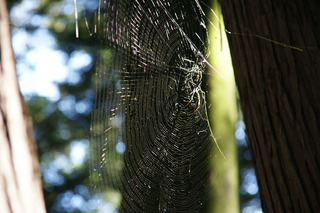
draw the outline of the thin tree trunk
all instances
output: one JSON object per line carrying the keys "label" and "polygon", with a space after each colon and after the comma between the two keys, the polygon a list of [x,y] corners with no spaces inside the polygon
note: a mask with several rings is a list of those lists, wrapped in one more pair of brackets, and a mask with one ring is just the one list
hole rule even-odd
{"label": "thin tree trunk", "polygon": [[249,139],[249,147],[251,151],[256,172],[264,212],[319,212],[320,208],[320,108],[320,53],[319,48],[320,22],[320,2],[316,0],[253,0],[247,1],[221,0],[226,27],[230,31],[229,40],[235,73],[236,81],[239,91]]}
{"label": "thin tree trunk", "polygon": [[[210,199],[208,212],[213,213],[236,213],[240,211],[239,200],[239,183],[237,145],[235,139],[235,127],[238,117],[236,99],[236,89],[227,38],[225,32],[221,32],[209,24],[210,47],[210,56],[208,60],[215,70],[209,69],[208,80],[209,88],[208,99],[208,110],[210,123],[212,128],[213,134],[217,139],[217,144],[220,146],[214,148],[212,153],[211,162],[213,169],[211,176],[211,182],[213,189],[210,193],[211,199]],[[217,0],[211,1],[211,7],[215,12],[221,21],[223,21],[220,5]],[[219,27],[220,23],[212,12],[210,18],[215,26]]]}
{"label": "thin tree trunk", "polygon": [[0,0],[0,49],[1,53],[0,58],[0,208],[2,213],[36,213],[45,212],[38,161],[36,147],[31,134],[31,123],[29,118],[25,111],[19,89],[15,67],[15,62],[11,44],[11,40],[9,18],[6,2],[5,0]]}

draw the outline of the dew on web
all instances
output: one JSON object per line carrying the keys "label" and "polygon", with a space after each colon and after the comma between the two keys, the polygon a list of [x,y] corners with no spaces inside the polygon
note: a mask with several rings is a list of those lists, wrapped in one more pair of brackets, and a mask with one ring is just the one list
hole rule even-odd
{"label": "dew on web", "polygon": [[74,0],[75,12],[75,17],[76,25],[75,26],[76,38],[79,38],[79,34],[78,19],[78,13],[77,4],[77,0]]}
{"label": "dew on web", "polygon": [[102,192],[109,189],[118,190],[121,194],[122,198],[120,210],[126,212],[168,212],[183,211],[194,212],[201,211],[208,196],[210,171],[209,164],[209,156],[212,148],[217,148],[208,121],[206,105],[206,82],[207,68],[215,69],[208,61],[209,52],[206,47],[209,41],[206,14],[202,8],[203,4],[197,0],[135,0],[131,1],[123,0],[99,1],[94,27],[87,27],[93,30],[93,35],[101,40],[101,51],[97,69],[98,81],[96,87],[97,95],[91,123],[90,155],[91,179],[93,187]]}

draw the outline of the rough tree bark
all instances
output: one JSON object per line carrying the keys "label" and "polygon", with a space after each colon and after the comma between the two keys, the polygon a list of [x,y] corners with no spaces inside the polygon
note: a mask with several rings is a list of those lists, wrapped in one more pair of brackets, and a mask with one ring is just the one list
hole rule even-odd
{"label": "rough tree bark", "polygon": [[236,82],[238,87],[245,119],[250,148],[257,177],[264,212],[319,212],[320,206],[320,106],[320,53],[319,49],[320,21],[320,2],[316,0],[253,0],[247,1],[221,0],[226,27],[232,33],[228,36],[234,66]]}
{"label": "rough tree bark", "polygon": [[25,111],[19,89],[15,67],[15,62],[11,44],[10,26],[9,21],[9,16],[5,0],[0,0],[0,91],[0,211],[3,213],[36,213],[45,212],[45,208],[43,199],[40,175],[36,149],[30,129],[31,125],[30,120]]}

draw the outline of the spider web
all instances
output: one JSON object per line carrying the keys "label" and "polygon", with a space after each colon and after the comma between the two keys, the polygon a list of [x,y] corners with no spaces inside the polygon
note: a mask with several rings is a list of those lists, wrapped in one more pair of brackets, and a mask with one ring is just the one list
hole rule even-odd
{"label": "spider web", "polygon": [[207,116],[205,96],[205,72],[208,65],[206,52],[207,38],[206,18],[198,0],[110,0],[100,4],[94,28],[95,35],[102,41],[102,45],[97,72],[95,77],[97,94],[94,110],[92,114],[90,163],[92,184],[97,191],[111,190],[120,190],[122,198],[120,212],[198,212],[205,208],[206,200],[208,195],[210,170],[209,165],[209,156],[211,151],[213,138],[210,129]]}

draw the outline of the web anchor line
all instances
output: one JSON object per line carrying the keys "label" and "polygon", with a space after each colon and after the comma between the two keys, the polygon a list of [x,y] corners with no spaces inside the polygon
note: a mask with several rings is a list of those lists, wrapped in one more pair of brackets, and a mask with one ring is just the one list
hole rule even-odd
{"label": "web anchor line", "polygon": [[[282,46],[282,47],[291,49],[302,52],[305,50],[302,48],[291,45],[281,42],[277,41],[267,37],[257,34],[244,33],[236,32],[231,32],[230,30],[226,29],[224,24],[218,16],[215,11],[204,2],[201,0],[200,0],[202,4],[213,14],[223,28],[223,29],[227,34],[231,35],[235,35],[252,37],[267,41],[276,45]],[[201,8],[202,12],[209,22],[214,28],[215,30],[220,31],[214,24],[205,14],[203,10]],[[199,0],[195,0],[199,6],[200,9],[201,7],[199,1]]]}

